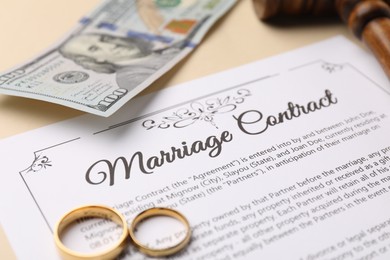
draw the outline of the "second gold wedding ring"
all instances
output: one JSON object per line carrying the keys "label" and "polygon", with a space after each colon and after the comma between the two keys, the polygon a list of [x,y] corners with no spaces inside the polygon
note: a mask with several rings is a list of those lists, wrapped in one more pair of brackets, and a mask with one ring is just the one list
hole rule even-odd
{"label": "second gold wedding ring", "polygon": [[[130,227],[129,231],[130,237],[135,247],[141,252],[147,255],[155,257],[161,257],[171,255],[176,253],[182,250],[190,241],[191,235],[191,231],[189,223],[187,219],[179,212],[175,210],[168,208],[162,208],[156,207],[158,208],[151,208],[144,211],[138,214],[133,221]],[[168,216],[176,219],[183,223],[186,229],[186,234],[184,238],[176,244],[172,246],[164,248],[159,249],[149,247],[143,244],[136,238],[135,234],[135,230],[137,226],[140,222],[144,220],[153,217],[157,216]]]}

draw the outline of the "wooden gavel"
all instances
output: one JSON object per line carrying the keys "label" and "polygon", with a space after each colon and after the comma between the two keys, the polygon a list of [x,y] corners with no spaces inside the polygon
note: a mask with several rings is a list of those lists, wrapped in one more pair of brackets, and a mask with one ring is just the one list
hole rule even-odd
{"label": "wooden gavel", "polygon": [[355,36],[364,42],[366,46],[370,49],[382,66],[390,80],[390,0],[253,0],[254,9],[259,19],[266,20],[279,15],[309,15],[318,16],[335,14],[339,16],[347,25],[351,29]]}

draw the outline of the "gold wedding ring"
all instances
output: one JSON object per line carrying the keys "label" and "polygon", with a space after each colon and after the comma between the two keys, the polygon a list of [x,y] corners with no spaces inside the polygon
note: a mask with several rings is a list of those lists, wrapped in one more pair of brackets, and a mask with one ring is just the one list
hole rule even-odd
{"label": "gold wedding ring", "polygon": [[[141,252],[149,256],[158,257],[166,256],[174,254],[178,252],[184,248],[189,242],[191,237],[191,231],[189,223],[187,219],[179,212],[175,210],[168,208],[161,208],[157,207],[155,208],[151,208],[144,211],[138,214],[133,221],[129,229],[130,237],[136,248]],[[176,219],[182,222],[185,226],[187,232],[185,237],[181,241],[174,245],[169,247],[159,249],[151,248],[146,245],[142,244],[136,237],[134,233],[137,226],[140,222],[148,218],[155,217],[157,216],[168,216]]]}
{"label": "gold wedding ring", "polygon": [[[57,224],[54,231],[54,237],[56,245],[60,253],[63,258],[69,260],[92,259],[113,259],[119,255],[123,250],[126,247],[128,235],[127,223],[124,217],[116,210],[105,206],[99,205],[91,205],[77,208],[65,214],[60,220]],[[74,251],[66,247],[62,242],[60,238],[62,234],[66,227],[75,222],[77,219],[92,217],[108,219],[118,224],[122,225],[123,231],[120,237],[117,242],[108,248],[97,253],[87,254]]]}

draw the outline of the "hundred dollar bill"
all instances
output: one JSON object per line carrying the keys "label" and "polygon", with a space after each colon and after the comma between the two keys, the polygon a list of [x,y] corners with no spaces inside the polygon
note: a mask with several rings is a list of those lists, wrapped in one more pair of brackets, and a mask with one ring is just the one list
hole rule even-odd
{"label": "hundred dollar bill", "polygon": [[55,103],[101,116],[110,116],[129,100],[175,65],[197,46],[210,27],[235,4],[236,0],[109,0],[104,2],[91,13],[82,19],[70,33],[53,47],[37,57],[4,73],[0,74],[0,93],[42,100]]}

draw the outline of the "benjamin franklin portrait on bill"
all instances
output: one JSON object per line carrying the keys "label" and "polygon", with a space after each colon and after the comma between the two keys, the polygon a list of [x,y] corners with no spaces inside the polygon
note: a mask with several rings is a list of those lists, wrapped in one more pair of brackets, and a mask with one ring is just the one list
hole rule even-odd
{"label": "benjamin franklin portrait on bill", "polygon": [[59,52],[65,57],[72,60],[86,69],[92,70],[98,73],[116,73],[116,79],[119,86],[130,91],[166,64],[181,51],[179,47],[171,47],[155,50],[153,48],[153,43],[140,37],[122,37],[105,34],[81,34],[73,37],[68,40],[59,48]]}

